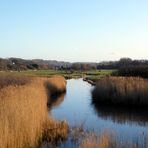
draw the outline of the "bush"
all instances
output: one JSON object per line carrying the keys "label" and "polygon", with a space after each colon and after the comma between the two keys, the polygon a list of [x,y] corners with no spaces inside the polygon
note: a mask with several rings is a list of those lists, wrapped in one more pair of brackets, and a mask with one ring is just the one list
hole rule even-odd
{"label": "bush", "polygon": [[148,67],[144,66],[146,67],[124,67],[119,69],[118,71],[118,75],[121,76],[137,76],[145,78],[148,78]]}

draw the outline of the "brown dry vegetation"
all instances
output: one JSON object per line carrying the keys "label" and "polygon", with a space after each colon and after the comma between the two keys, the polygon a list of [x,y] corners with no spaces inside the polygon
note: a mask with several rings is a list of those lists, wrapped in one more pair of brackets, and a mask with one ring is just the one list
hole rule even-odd
{"label": "brown dry vegetation", "polygon": [[31,78],[30,77],[26,77],[22,76],[24,77],[18,76],[5,75],[1,75],[0,78],[0,89],[5,88],[3,87],[7,87],[11,85],[11,86],[14,85],[12,86],[24,85],[30,82],[31,80]]}
{"label": "brown dry vegetation", "polygon": [[113,146],[114,146],[113,148],[115,148],[116,144],[116,140],[114,139],[115,137],[115,133],[110,131],[111,130],[105,129],[101,132],[102,133],[97,134],[92,130],[88,130],[84,128],[83,123],[82,125],[78,125],[75,127],[71,128],[70,133],[70,137],[72,141],[76,144],[76,147],[85,148],[109,148],[107,147],[111,148]]}
{"label": "brown dry vegetation", "polygon": [[[55,76],[53,81],[51,77],[51,79],[49,80],[44,78],[32,78],[31,81],[26,81],[23,77],[19,79],[14,77],[13,84],[11,80],[6,80],[10,78],[0,78],[5,80],[3,82],[8,81],[1,86],[0,91],[0,147],[5,148],[35,147],[37,146],[39,141],[41,141],[43,137],[45,138],[45,135],[50,137],[54,133],[56,134],[52,137],[52,138],[56,138],[56,136],[61,138],[62,136],[65,137],[68,130],[68,125],[64,122],[65,123],[57,122],[51,119],[50,120],[48,116],[47,105],[47,95],[45,85],[44,83],[48,81],[50,83],[52,80],[52,84],[61,83],[65,83],[61,80],[57,81],[56,80]],[[55,129],[53,128],[59,129],[55,131],[57,132],[47,132],[48,130],[46,129]],[[46,138],[47,140],[51,140],[52,139],[50,138]],[[23,81],[23,85],[19,85],[22,84],[22,79]]]}
{"label": "brown dry vegetation", "polygon": [[117,147],[116,137],[116,133],[113,131],[107,129],[103,129],[101,133],[97,133],[93,130],[88,129],[90,130],[84,128],[84,124],[83,123],[79,125],[75,125],[77,126],[71,128],[70,131],[70,137],[69,135],[71,142],[75,144],[75,147],[86,148],[113,148]]}
{"label": "brown dry vegetation", "polygon": [[105,132],[99,136],[94,135],[96,134],[91,133],[88,137],[84,138],[81,144],[81,147],[84,148],[108,148],[111,144],[111,139],[108,133],[106,132]]}
{"label": "brown dry vegetation", "polygon": [[52,143],[58,143],[58,142],[63,140],[67,138],[68,134],[68,126],[66,121],[60,121],[60,122],[53,119],[51,119],[46,122],[45,123],[43,127],[44,131],[42,132],[44,133],[42,138],[43,140],[44,141]]}
{"label": "brown dry vegetation", "polygon": [[88,136],[84,138],[80,144],[80,147],[83,148],[147,148],[148,146],[147,140],[145,136],[144,138],[145,139],[142,143],[139,141],[134,142],[134,141],[129,142],[127,141],[128,142],[123,142],[117,139],[117,136],[107,131],[106,133],[106,131],[100,134],[101,135],[96,135],[93,133],[89,134]]}
{"label": "brown dry vegetation", "polygon": [[46,91],[47,89],[47,94],[49,94],[49,96],[50,96],[62,93],[66,91],[66,82],[65,78],[61,76],[56,76],[56,75],[52,77],[48,79],[49,80],[45,83]]}
{"label": "brown dry vegetation", "polygon": [[73,144],[74,142],[74,147],[87,148],[146,148],[148,147],[147,136],[144,134],[138,136],[142,136],[141,139],[134,141],[136,140],[125,141],[121,139],[123,138],[119,138],[118,134],[114,131],[110,129],[104,129],[99,133],[97,133],[93,130],[89,130],[84,128],[83,125],[77,125],[77,126],[70,129],[70,139]]}
{"label": "brown dry vegetation", "polygon": [[95,88],[92,93],[93,97],[93,101],[96,103],[102,103],[107,105],[114,104],[112,105],[135,106],[148,106],[148,81],[145,79],[140,78],[136,77],[107,77],[100,79],[97,83]]}

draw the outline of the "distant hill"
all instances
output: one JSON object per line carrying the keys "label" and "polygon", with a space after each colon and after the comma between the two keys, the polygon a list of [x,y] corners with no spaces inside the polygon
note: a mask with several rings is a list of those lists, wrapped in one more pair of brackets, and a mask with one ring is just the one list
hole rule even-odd
{"label": "distant hill", "polygon": [[12,58],[4,59],[0,58],[0,70],[24,70],[33,69],[31,70],[36,69],[56,69],[54,68],[60,69],[61,67],[66,68],[72,67],[70,66],[73,65],[69,62],[67,62],[52,60],[47,60],[37,59],[29,60],[17,58]]}
{"label": "distant hill", "polygon": [[34,59],[30,60],[18,58],[12,58],[14,57],[5,59],[4,58],[0,58],[0,70],[15,70],[19,71],[24,70],[45,70],[50,69],[67,70],[87,70],[104,69],[120,69],[126,67],[141,67],[148,68],[148,60],[133,60],[129,58],[122,58],[118,61],[106,61],[98,63],[84,62],[77,62],[73,63],[67,62],[62,61],[50,60]]}

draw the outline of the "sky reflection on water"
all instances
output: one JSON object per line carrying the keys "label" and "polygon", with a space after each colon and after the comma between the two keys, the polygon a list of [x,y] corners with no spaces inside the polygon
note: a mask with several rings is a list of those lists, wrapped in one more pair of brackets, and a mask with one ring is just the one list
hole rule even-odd
{"label": "sky reflection on water", "polygon": [[83,124],[84,124],[84,127],[88,129],[92,129],[96,132],[100,132],[103,130],[107,129],[115,132],[117,136],[122,141],[130,140],[131,141],[139,139],[140,140],[144,134],[148,136],[148,116],[147,112],[139,111],[128,111],[121,109],[122,110],[117,110],[113,108],[106,108],[102,106],[97,106],[92,100],[91,95],[91,91],[93,88],[91,85],[81,79],[72,79],[67,81],[67,92],[64,99],[61,101],[59,101],[58,106],[57,105],[55,109],[53,105],[53,107],[51,112],[52,116],[56,119],[65,120],[67,120],[71,127],[72,126]]}

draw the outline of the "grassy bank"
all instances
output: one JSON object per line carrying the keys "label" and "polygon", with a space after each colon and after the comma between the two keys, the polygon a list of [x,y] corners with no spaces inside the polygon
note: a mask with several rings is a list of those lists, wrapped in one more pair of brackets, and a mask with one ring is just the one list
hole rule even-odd
{"label": "grassy bank", "polygon": [[102,103],[108,105],[112,105],[131,106],[135,107],[136,106],[148,106],[148,81],[145,79],[134,77],[106,77],[102,79],[101,79],[97,82],[96,86],[92,93],[93,97],[93,100],[98,103]]}
{"label": "grassy bank", "polygon": [[95,81],[102,77],[103,76],[109,75],[116,70],[98,70],[82,71],[77,71],[55,70],[28,70],[26,71],[19,71],[21,72],[15,71],[2,71],[0,72],[0,76],[4,75],[4,76],[8,75],[9,76],[21,76],[38,77],[51,77],[55,75],[60,75],[66,78],[66,79],[75,78],[87,78],[92,80]]}
{"label": "grassy bank", "polygon": [[48,78],[48,79],[45,83],[45,87],[48,95],[49,97],[63,93],[66,91],[66,83],[67,83],[64,77],[60,76],[54,76],[50,78]]}
{"label": "grassy bank", "polygon": [[96,85],[96,84],[98,80],[103,78],[104,77],[112,75],[116,70],[98,70],[96,71],[92,71],[84,73],[86,74],[83,79],[85,81],[86,81],[92,85]]}
{"label": "grassy bank", "polygon": [[71,73],[70,71],[58,70],[28,70],[24,71],[19,71],[21,72],[15,71],[4,71],[0,72],[0,76],[3,75],[9,75],[18,76],[22,76],[37,77],[51,77],[55,75],[60,75],[66,78],[77,78],[82,77],[82,73],[80,72],[75,71]]}
{"label": "grassy bank", "polygon": [[14,148],[27,147],[25,148],[31,147],[35,147],[43,140],[49,141],[49,142],[59,139],[65,138],[68,130],[68,125],[64,122],[59,122],[49,118],[47,107],[47,98],[48,100],[47,88],[45,88],[45,84],[52,82],[55,86],[59,86],[61,82],[63,87],[67,86],[62,84],[65,83],[65,79],[58,78],[58,85],[54,76],[54,80],[45,78],[26,78],[21,77],[20,79],[17,77],[1,77],[2,81],[4,78],[4,84],[1,83],[0,96],[0,145],[4,148]]}

